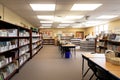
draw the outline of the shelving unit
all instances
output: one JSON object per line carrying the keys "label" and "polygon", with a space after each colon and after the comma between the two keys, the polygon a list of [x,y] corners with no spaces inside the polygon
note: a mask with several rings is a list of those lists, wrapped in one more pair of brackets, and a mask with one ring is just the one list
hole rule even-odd
{"label": "shelving unit", "polygon": [[55,43],[55,39],[43,39],[43,44],[46,45],[54,45]]}
{"label": "shelving unit", "polygon": [[107,41],[109,40],[105,39],[98,39],[100,40],[96,41],[96,50],[97,48],[96,52],[103,53],[105,53],[105,50],[107,50]]}
{"label": "shelving unit", "polygon": [[21,68],[30,58],[30,37],[31,39],[30,34],[30,30],[22,27],[19,27],[19,31],[18,36],[19,34],[19,41],[18,39],[19,45],[18,43],[19,47],[19,60],[18,58],[19,62],[19,68]]}
{"label": "shelving unit", "polygon": [[38,33],[40,32],[32,29],[31,32],[31,58],[40,51],[40,50],[43,46],[42,34],[40,33]]}
{"label": "shelving unit", "polygon": [[21,27],[22,26],[18,26],[4,21],[0,21],[0,76],[2,73],[2,78],[3,76],[4,80],[9,80],[15,73],[19,72],[20,68],[30,59],[42,48],[42,41],[41,34],[38,33],[40,32],[35,32],[29,29]]}

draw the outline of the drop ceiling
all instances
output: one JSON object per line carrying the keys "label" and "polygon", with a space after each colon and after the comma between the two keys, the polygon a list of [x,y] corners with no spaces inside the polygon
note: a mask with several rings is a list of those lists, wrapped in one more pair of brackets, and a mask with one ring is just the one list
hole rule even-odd
{"label": "drop ceiling", "polygon": [[[0,3],[4,5],[28,21],[36,27],[40,27],[43,25],[39,22],[43,20],[41,20],[37,18],[37,15],[51,15],[56,16],[60,18],[62,18],[69,15],[76,16],[83,15],[85,16],[81,19],[77,19],[74,21],[75,22],[69,25],[71,26],[77,23],[77,24],[83,22],[86,17],[86,16],[90,16],[86,19],[89,21],[109,21],[114,20],[119,18],[120,14],[120,0],[0,0]],[[73,4],[101,4],[103,5],[98,8],[92,11],[71,11],[70,9],[72,8]],[[37,4],[35,3],[40,4],[56,4],[55,11],[33,11],[30,5],[28,4]],[[118,15],[118,17],[117,18],[104,20],[105,19],[100,20],[96,18],[102,15]],[[59,22],[54,22],[52,25],[52,27],[56,27],[61,23]]]}

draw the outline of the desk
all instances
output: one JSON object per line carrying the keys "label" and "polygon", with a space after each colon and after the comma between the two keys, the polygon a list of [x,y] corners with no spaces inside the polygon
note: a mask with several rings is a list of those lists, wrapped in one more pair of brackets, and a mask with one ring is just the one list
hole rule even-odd
{"label": "desk", "polygon": [[89,58],[89,60],[90,60],[96,64],[98,66],[107,71],[111,74],[118,78],[120,78],[120,66],[112,64],[113,63],[107,62],[105,58],[102,59],[98,58]]}
{"label": "desk", "polygon": [[[82,54],[82,80],[90,69],[90,68],[87,69],[87,71],[84,71],[84,59],[89,60],[89,58],[103,58],[104,59],[105,58],[105,55],[104,54],[91,54],[91,53],[84,53],[84,54]],[[84,73],[85,72],[85,73]]]}
{"label": "desk", "polygon": [[[89,60],[96,64],[96,66],[98,66],[102,68],[104,70],[108,72],[112,75],[116,77],[117,79],[118,80],[120,79],[120,66],[115,65],[109,62],[106,62],[105,55],[103,54],[82,54],[83,61],[82,62],[82,80],[84,77],[84,59]],[[88,72],[87,70],[86,74]]]}
{"label": "desk", "polygon": [[76,45],[72,44],[66,44],[61,46],[62,48],[62,52],[61,50],[62,57],[65,53],[65,49],[71,49],[69,48],[73,49],[72,52],[74,52],[75,57],[76,55],[76,48],[75,50]]}

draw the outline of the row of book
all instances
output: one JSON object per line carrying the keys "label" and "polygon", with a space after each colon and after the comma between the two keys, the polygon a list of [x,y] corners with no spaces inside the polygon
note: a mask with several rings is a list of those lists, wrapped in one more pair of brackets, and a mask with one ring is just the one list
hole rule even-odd
{"label": "row of book", "polygon": [[14,37],[12,36],[17,36],[17,29],[1,29],[0,32],[0,36],[3,37],[9,37],[7,36],[12,37],[10,36]]}
{"label": "row of book", "polygon": [[1,69],[1,73],[3,76],[3,80],[6,78],[18,68],[18,66],[17,61],[16,63],[12,63],[5,67],[6,68]]}
{"label": "row of book", "polygon": [[3,56],[0,56],[0,68],[1,68],[9,63],[13,62],[12,61],[12,57],[5,58],[7,57]]}
{"label": "row of book", "polygon": [[20,30],[19,32],[19,36],[22,37],[26,37],[30,36],[28,31],[24,30]]}
{"label": "row of book", "polygon": [[28,39],[19,39],[19,44],[20,46],[25,45],[30,43],[30,40]]}
{"label": "row of book", "polygon": [[105,46],[105,42],[98,42],[98,45],[101,46]]}
{"label": "row of book", "polygon": [[40,39],[41,38],[32,38],[32,43],[38,42]]}
{"label": "row of book", "polygon": [[30,53],[27,53],[27,51],[24,55],[19,58],[19,62],[20,66],[25,62],[26,62],[27,59],[30,58]]}
{"label": "row of book", "polygon": [[29,46],[27,45],[19,49],[19,56],[23,55],[24,54],[29,51]]}
{"label": "row of book", "polygon": [[42,46],[42,45],[32,50],[32,54],[33,53],[32,55],[37,54],[36,53]]}
{"label": "row of book", "polygon": [[120,34],[110,33],[112,34],[107,33],[109,34],[105,33],[107,34],[101,34],[99,35],[99,39],[103,39],[116,41],[120,41]]}
{"label": "row of book", "polygon": [[32,36],[40,36],[40,34],[36,32],[32,32]]}
{"label": "row of book", "polygon": [[116,52],[120,52],[120,45],[116,45],[108,44],[107,47],[109,50],[112,50]]}
{"label": "row of book", "polygon": [[6,41],[0,41],[0,52],[3,52],[17,47],[17,40],[15,38],[14,40]]}

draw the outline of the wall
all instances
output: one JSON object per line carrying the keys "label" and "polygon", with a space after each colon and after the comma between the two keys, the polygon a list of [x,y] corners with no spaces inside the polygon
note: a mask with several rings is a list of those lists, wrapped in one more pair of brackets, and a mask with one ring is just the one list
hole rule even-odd
{"label": "wall", "polygon": [[[109,32],[118,32],[120,35],[120,19],[118,19],[113,21],[112,21],[108,23],[109,27],[108,28]],[[86,34],[89,34],[93,32],[94,34],[94,27],[89,27],[91,28],[86,28]]]}
{"label": "wall", "polygon": [[85,35],[91,34],[94,35],[94,27],[88,27],[90,28],[86,28],[85,31]]}
{"label": "wall", "polygon": [[120,19],[113,21],[109,23],[109,30],[113,32],[120,31]]}
{"label": "wall", "polygon": [[33,25],[28,22],[24,19],[9,9],[1,4],[0,5],[0,15],[2,18],[0,19],[14,24],[16,24],[24,27],[28,26],[26,27],[33,27]]}

